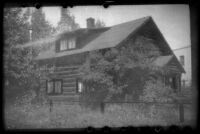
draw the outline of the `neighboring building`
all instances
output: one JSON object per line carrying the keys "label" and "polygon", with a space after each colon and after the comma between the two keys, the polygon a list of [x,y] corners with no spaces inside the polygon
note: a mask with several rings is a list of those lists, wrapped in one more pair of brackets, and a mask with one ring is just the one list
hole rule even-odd
{"label": "neighboring building", "polygon": [[[80,94],[83,90],[84,84],[81,80],[77,79],[79,75],[77,71],[78,66],[84,63],[87,58],[88,54],[92,51],[97,50],[109,50],[113,48],[121,49],[121,47],[125,47],[129,44],[133,44],[138,37],[146,37],[152,39],[156,45],[162,56],[157,57],[154,62],[156,66],[169,69],[169,72],[160,74],[161,78],[165,83],[170,85],[174,90],[176,92],[180,91],[181,85],[180,87],[181,74],[185,72],[183,68],[165,40],[152,18],[153,17],[146,17],[139,19],[109,27],[99,28],[94,28],[94,19],[91,18],[87,19],[87,28],[84,28],[69,32],[64,32],[58,35],[34,42],[29,43],[24,45],[26,47],[35,46],[33,47],[41,46],[45,48],[44,50],[40,52],[36,59],[40,64],[56,65],[56,71],[50,74],[48,79],[43,79],[42,89],[46,91],[50,98],[50,99],[61,100],[71,98],[79,99]],[[136,85],[131,85],[131,89]],[[132,80],[130,77],[130,82]],[[133,78],[134,76],[130,76]]]}
{"label": "neighboring building", "polygon": [[192,67],[191,66],[191,46],[188,46],[184,47],[172,50],[174,51],[174,53],[179,60],[186,72],[187,73],[182,74],[181,84],[183,88],[184,87],[191,86],[192,75],[191,74]]}

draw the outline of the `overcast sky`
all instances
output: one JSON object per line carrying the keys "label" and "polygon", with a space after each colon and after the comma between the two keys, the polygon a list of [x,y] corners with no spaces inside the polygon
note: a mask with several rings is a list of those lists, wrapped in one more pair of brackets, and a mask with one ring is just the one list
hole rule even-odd
{"label": "overcast sky", "polygon": [[[172,49],[174,49],[186,46],[191,45],[190,36],[190,25],[189,6],[187,5],[138,5],[132,6],[128,5],[130,6],[111,6],[107,9],[102,6],[79,6],[71,8],[69,8],[70,13],[75,16],[75,21],[79,24],[81,28],[85,28],[86,26],[86,19],[90,17],[92,17],[96,19],[99,19],[105,22],[106,26],[110,26],[118,24],[136,19],[147,16],[152,16],[152,17]],[[46,15],[47,20],[52,24],[56,26],[60,18],[60,7],[45,7],[43,9]]]}

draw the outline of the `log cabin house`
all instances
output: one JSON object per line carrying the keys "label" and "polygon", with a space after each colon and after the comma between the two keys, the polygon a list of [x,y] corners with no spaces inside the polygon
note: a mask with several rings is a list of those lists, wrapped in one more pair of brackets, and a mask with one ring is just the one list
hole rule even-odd
{"label": "log cabin house", "polygon": [[151,16],[146,17],[109,27],[97,28],[94,27],[94,18],[87,18],[87,28],[83,28],[73,31],[64,32],[59,34],[55,36],[44,39],[26,44],[22,47],[38,46],[43,45],[49,46],[43,51],[41,51],[35,60],[40,64],[56,65],[55,71],[51,74],[50,74],[48,79],[41,79],[41,91],[45,91],[48,95],[50,99],[55,100],[78,100],[80,96],[84,86],[82,82],[77,79],[79,75],[77,71],[78,66],[82,64],[85,60],[89,52],[96,50],[100,50],[107,49],[124,45],[129,42],[133,39],[139,36],[147,37],[153,39],[163,56],[158,57],[154,62],[157,66],[168,68],[170,68],[171,72],[163,77],[163,81],[167,84],[171,85],[175,92],[179,92],[181,89],[180,83],[181,78],[181,74],[185,72],[183,68],[179,62],[153,20]]}

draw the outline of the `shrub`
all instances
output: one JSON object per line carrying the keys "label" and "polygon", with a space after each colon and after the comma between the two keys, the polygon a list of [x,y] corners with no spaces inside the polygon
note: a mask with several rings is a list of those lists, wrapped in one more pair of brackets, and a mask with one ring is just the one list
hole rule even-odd
{"label": "shrub", "polygon": [[167,86],[162,82],[160,80],[152,81],[154,80],[150,80],[146,82],[144,88],[143,93],[140,97],[141,100],[148,102],[171,102],[177,100],[177,97],[175,93],[174,93],[172,88],[168,86]]}
{"label": "shrub", "polygon": [[[153,59],[160,55],[160,53],[153,40],[143,36],[139,36],[135,39],[129,40],[125,46],[121,46],[118,48],[113,48],[91,51],[93,52],[88,53],[86,61],[81,67],[80,65],[79,71],[82,75],[80,77],[85,83],[85,85],[89,85],[88,92],[94,92],[91,90],[103,90],[97,92],[94,98],[100,98],[100,101],[107,101],[112,99],[121,97],[123,100],[125,96],[125,92],[128,92],[128,94],[133,94],[129,92],[134,91],[134,98],[140,93],[139,89],[143,88],[144,82],[146,77],[147,71],[150,72],[154,71]],[[104,97],[99,97],[99,92],[104,92]],[[96,83],[94,84],[87,84],[89,83]],[[134,82],[134,84],[130,84]],[[89,99],[92,97],[88,97]]]}

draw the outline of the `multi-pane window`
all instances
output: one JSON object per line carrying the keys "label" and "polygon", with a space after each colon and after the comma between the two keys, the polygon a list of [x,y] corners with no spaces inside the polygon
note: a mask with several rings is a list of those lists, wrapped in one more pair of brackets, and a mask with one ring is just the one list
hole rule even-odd
{"label": "multi-pane window", "polygon": [[47,94],[61,94],[62,92],[62,80],[49,80],[51,81],[47,81]]}
{"label": "multi-pane window", "polygon": [[180,56],[180,62],[183,67],[185,62],[184,60],[184,56],[182,56],[184,55]]}
{"label": "multi-pane window", "polygon": [[75,40],[73,37],[72,39],[62,40],[60,42],[60,51],[71,49],[74,49],[76,46]]}

